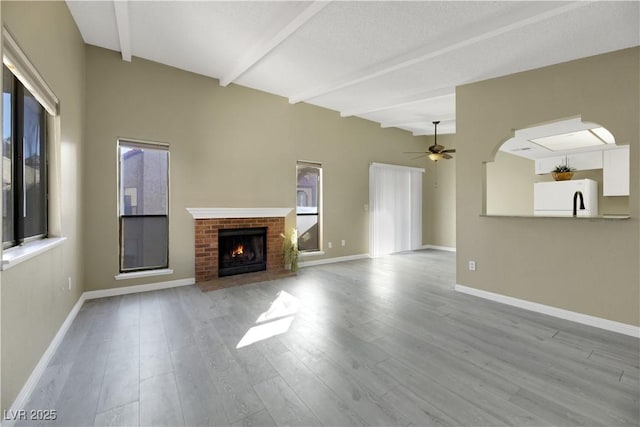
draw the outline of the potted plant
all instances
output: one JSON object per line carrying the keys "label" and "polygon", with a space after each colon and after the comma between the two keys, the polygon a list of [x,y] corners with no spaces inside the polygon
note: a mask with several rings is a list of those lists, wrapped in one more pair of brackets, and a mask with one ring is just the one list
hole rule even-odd
{"label": "potted plant", "polygon": [[283,248],[285,264],[285,268],[286,268],[293,272],[296,272],[298,268],[298,259],[299,255],[297,229],[293,228],[289,236],[282,234],[280,235],[283,239]]}
{"label": "potted plant", "polygon": [[557,165],[551,172],[553,177],[555,181],[559,181],[570,180],[573,176],[575,169],[576,168],[572,168],[565,164],[566,165]]}

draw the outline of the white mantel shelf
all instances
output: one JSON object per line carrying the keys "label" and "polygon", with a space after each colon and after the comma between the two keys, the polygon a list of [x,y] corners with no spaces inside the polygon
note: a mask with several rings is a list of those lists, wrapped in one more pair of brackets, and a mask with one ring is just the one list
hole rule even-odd
{"label": "white mantel shelf", "polygon": [[286,217],[294,208],[186,208],[194,219],[206,219],[229,218],[253,218],[276,217]]}

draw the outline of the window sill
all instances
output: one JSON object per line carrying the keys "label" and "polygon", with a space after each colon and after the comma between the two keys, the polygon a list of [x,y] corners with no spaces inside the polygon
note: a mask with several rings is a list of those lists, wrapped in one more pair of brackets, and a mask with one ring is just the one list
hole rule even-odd
{"label": "window sill", "polygon": [[25,261],[48,251],[62,244],[67,238],[65,237],[51,237],[30,242],[4,250],[2,254],[2,271],[7,270]]}
{"label": "window sill", "polygon": [[140,278],[157,276],[164,275],[169,275],[175,272],[171,269],[156,269],[158,270],[138,271],[140,272],[121,273],[114,276],[115,280],[123,280]]}
{"label": "window sill", "polygon": [[325,252],[323,251],[311,251],[307,252],[300,252],[299,255],[300,258],[304,258],[316,256],[320,256],[325,255]]}

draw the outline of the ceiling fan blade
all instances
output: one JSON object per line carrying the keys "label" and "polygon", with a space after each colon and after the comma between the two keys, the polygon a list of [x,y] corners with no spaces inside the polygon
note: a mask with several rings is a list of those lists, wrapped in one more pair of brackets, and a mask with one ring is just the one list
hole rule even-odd
{"label": "ceiling fan blade", "polygon": [[403,154],[425,154],[425,155],[429,153],[427,152],[419,151],[421,152],[403,152]]}
{"label": "ceiling fan blade", "polygon": [[445,159],[452,159],[453,157],[451,155],[444,153],[443,152],[442,157]]}
{"label": "ceiling fan blade", "polygon": [[456,149],[449,149],[441,151],[441,153],[455,153],[456,151]]}
{"label": "ceiling fan blade", "polygon": [[414,160],[426,157],[428,155],[425,153],[421,155],[416,157],[411,158],[410,160]]}

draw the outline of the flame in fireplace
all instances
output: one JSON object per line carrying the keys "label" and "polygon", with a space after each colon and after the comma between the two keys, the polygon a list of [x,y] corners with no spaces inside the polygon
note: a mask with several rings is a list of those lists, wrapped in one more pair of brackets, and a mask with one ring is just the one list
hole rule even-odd
{"label": "flame in fireplace", "polygon": [[232,252],[232,257],[234,257],[234,258],[238,255],[240,255],[244,253],[243,249],[243,245],[238,245]]}

